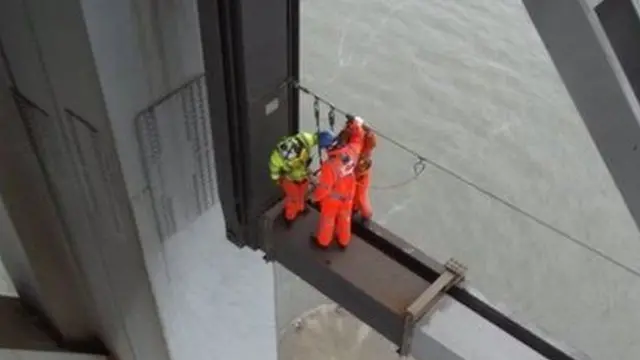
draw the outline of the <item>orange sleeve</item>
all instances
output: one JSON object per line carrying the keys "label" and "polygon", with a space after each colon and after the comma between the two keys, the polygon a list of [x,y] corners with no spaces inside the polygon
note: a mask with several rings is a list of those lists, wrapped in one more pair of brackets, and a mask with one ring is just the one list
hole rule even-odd
{"label": "orange sleeve", "polygon": [[320,170],[319,179],[318,183],[314,191],[312,196],[313,200],[317,202],[321,201],[325,198],[330,195],[332,189],[335,181],[335,176],[331,162],[331,160],[326,160],[322,165]]}

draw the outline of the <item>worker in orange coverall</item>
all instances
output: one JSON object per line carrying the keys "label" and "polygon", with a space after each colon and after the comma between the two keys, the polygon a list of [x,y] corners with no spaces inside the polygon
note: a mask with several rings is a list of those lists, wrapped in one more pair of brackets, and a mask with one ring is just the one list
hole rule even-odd
{"label": "worker in orange coverall", "polygon": [[363,120],[359,117],[347,115],[347,124],[335,143],[327,148],[327,158],[321,166],[317,185],[312,196],[312,201],[320,203],[321,212],[317,231],[313,239],[317,246],[325,249],[329,247],[335,234],[341,248],[346,248],[351,240],[351,218],[356,182],[354,171],[362,148],[364,135]]}
{"label": "worker in orange coverall", "polygon": [[356,185],[353,208],[353,213],[359,215],[360,219],[365,223],[370,221],[372,217],[372,209],[369,198],[369,192],[372,161],[372,152],[378,142],[375,134],[371,128],[364,126],[364,137],[362,149],[355,170]]}

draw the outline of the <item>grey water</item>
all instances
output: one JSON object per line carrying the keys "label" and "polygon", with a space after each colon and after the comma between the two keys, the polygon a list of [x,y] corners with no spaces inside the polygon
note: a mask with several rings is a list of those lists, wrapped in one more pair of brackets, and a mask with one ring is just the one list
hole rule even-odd
{"label": "grey water", "polygon": [[[415,158],[384,140],[375,153],[374,186],[372,197],[375,219],[441,261],[454,257],[468,265],[470,282],[495,303],[502,304],[516,319],[534,323],[546,332],[597,359],[633,360],[640,352],[640,341],[635,330],[640,323],[640,236],[610,176],[520,1],[514,0],[373,0],[302,1],[302,82],[346,110],[357,113],[376,128],[458,175],[428,165],[421,177],[405,186],[393,187],[411,177]],[[305,128],[314,129],[310,100],[304,97],[302,104]]]}

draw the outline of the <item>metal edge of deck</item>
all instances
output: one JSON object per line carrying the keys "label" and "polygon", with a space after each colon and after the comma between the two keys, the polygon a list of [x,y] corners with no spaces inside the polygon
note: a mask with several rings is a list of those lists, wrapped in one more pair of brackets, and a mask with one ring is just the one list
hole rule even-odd
{"label": "metal edge of deck", "polygon": [[[405,323],[406,307],[425,290],[429,287],[430,283],[386,255],[357,236],[352,237],[352,243],[344,253],[337,249],[321,250],[312,248],[309,235],[313,233],[316,227],[310,228],[309,223],[316,223],[309,218],[299,219],[291,230],[284,230],[277,222],[280,218],[282,206],[278,204],[264,214],[262,221],[262,241],[265,253],[265,260],[279,263],[378,332],[394,344],[400,346],[405,335]],[[285,231],[291,232],[290,237],[280,236]]]}
{"label": "metal edge of deck", "polygon": [[[364,291],[340,276],[326,266],[310,266],[308,260],[295,257],[300,253],[285,247],[276,247],[273,237],[268,234],[273,231],[273,224],[282,211],[282,204],[278,203],[265,213],[262,220],[263,237],[262,241],[267,261],[272,260],[278,262],[365,322],[399,347],[402,342],[400,337],[403,333],[398,331],[398,316],[390,311]],[[536,329],[526,327],[503,313],[483,299],[476,295],[476,291],[466,288],[464,283],[449,289],[443,300],[458,309],[467,309],[474,315],[466,317],[480,325],[479,318],[486,322],[482,327],[503,333],[503,338],[512,338],[534,352],[549,360],[584,360],[589,358],[553,340]],[[445,270],[445,266],[387,229],[372,221],[366,225],[353,221],[352,226],[355,241],[363,241],[412,273],[424,279],[427,285],[433,283]],[[429,316],[417,323],[414,329],[414,336],[420,337],[420,341],[434,343],[426,339],[424,329],[430,318]],[[442,304],[437,304],[435,312],[443,312]],[[441,343],[440,350],[445,351]]]}
{"label": "metal edge of deck", "polygon": [[[547,336],[540,334],[538,330],[532,330],[515,321],[469,291],[462,284],[453,287],[447,291],[449,297],[472,311],[509,335],[546,358],[552,360],[583,360],[588,358],[583,354],[579,354],[574,350],[549,340]],[[444,269],[444,266],[390,231],[372,221],[366,226],[360,223],[353,222],[353,232],[398,262],[431,283],[435,280]]]}

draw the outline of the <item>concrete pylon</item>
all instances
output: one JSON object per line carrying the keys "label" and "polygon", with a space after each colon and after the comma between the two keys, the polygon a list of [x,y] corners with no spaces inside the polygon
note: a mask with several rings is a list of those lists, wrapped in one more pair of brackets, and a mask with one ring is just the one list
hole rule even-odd
{"label": "concrete pylon", "polygon": [[[97,11],[101,4],[111,8],[111,2],[9,0],[3,3],[0,13],[0,38],[3,48],[4,76],[1,83],[0,150],[0,192],[6,211],[2,230],[14,230],[12,236],[3,237],[0,248],[11,276],[21,297],[40,311],[63,342],[78,343],[97,336],[116,357],[123,360],[143,359],[166,360],[170,358],[153,289],[121,164],[123,158],[137,155],[119,153],[114,135],[114,117],[100,75],[109,59],[94,54],[94,49],[109,46],[99,38],[91,38],[88,30],[96,26],[86,9],[92,4]],[[112,29],[102,28],[103,34],[119,27],[118,19],[111,17]],[[146,98],[131,106],[144,108]],[[118,53],[118,48],[109,48],[108,53]]]}

